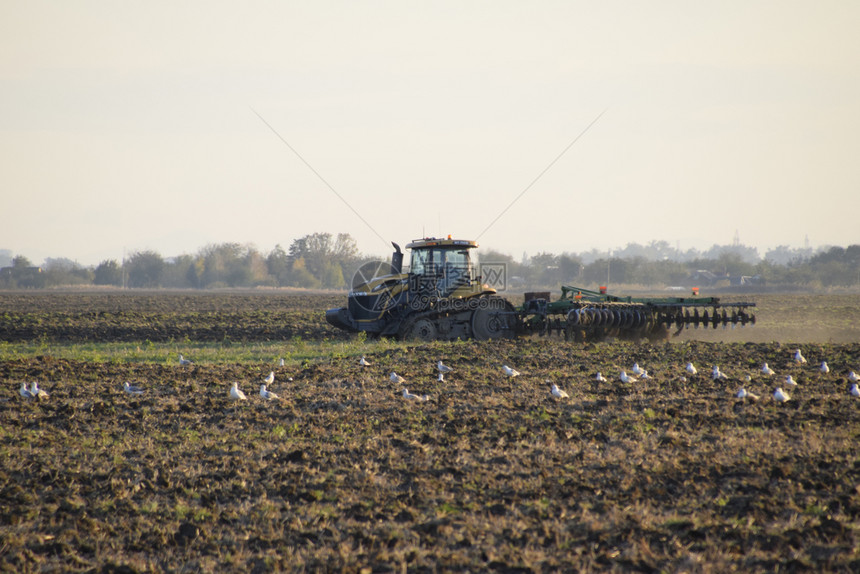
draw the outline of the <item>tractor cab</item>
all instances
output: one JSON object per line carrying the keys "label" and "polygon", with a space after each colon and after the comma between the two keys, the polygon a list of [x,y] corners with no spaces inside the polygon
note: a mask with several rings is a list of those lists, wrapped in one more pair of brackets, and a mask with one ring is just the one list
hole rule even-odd
{"label": "tractor cab", "polygon": [[[473,294],[473,286],[477,278],[474,271],[470,250],[477,247],[477,242],[466,240],[427,238],[412,241],[406,246],[411,252],[409,272],[409,290],[414,295],[425,295],[437,298],[464,296]],[[466,293],[458,292],[465,288]]]}

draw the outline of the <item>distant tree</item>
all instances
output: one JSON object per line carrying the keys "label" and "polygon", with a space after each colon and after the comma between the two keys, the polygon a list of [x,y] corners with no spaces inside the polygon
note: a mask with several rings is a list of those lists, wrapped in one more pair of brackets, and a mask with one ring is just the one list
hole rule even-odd
{"label": "distant tree", "polygon": [[242,246],[237,243],[225,243],[221,244],[211,244],[201,249],[198,256],[203,264],[203,271],[200,277],[201,284],[205,287],[221,287],[230,286],[236,279],[236,273],[242,253]]}
{"label": "distant tree", "polygon": [[305,288],[317,288],[321,286],[321,281],[306,269],[304,258],[299,257],[293,261],[290,278],[291,284],[292,286]]}
{"label": "distant tree", "polygon": [[199,287],[199,283],[196,273],[196,267],[197,263],[196,258],[190,255],[184,254],[166,261],[162,278],[161,283],[163,287],[185,289]]}
{"label": "distant tree", "polygon": [[210,245],[200,251],[198,257],[202,262],[202,271],[199,275],[201,285],[208,287],[219,286],[244,287],[271,283],[265,260],[259,252],[252,245],[243,245],[236,243],[224,243],[215,245]]}
{"label": "distant tree", "polygon": [[656,261],[649,264],[655,271],[655,276],[660,280],[653,283],[642,282],[648,284],[653,284],[660,282],[666,285],[682,285],[689,276],[689,271],[685,264],[676,260],[666,259],[668,260]]}
{"label": "distant tree", "polygon": [[713,260],[718,259],[725,254],[733,254],[737,256],[733,261],[741,261],[753,265],[759,261],[760,257],[756,248],[743,245],[717,245],[715,244],[706,252],[702,254],[702,257]]}
{"label": "distant tree", "polygon": [[532,269],[530,260],[524,252],[525,262],[515,261],[514,256],[490,249],[477,252],[477,258],[480,264],[497,265],[503,264],[505,267],[505,276],[508,282],[512,285],[516,282],[523,281],[526,283],[532,283],[529,279]]}
{"label": "distant tree", "polygon": [[576,281],[581,275],[583,268],[582,260],[576,255],[568,253],[562,253],[558,258],[558,264],[560,279],[562,283],[571,283]]}
{"label": "distant tree", "polygon": [[191,287],[197,289],[202,287],[201,277],[202,271],[202,263],[199,259],[195,259],[192,264],[189,265],[186,270],[186,280]]}
{"label": "distant tree", "polygon": [[617,258],[612,258],[611,260],[603,259],[599,259],[590,264],[586,265],[583,271],[583,278],[587,285],[583,285],[583,287],[588,286],[627,283],[631,282],[628,275],[632,265],[628,260]]}
{"label": "distant tree", "polygon": [[793,263],[799,263],[809,259],[812,255],[812,249],[807,248],[803,249],[793,249],[786,245],[781,245],[766,252],[764,259],[778,265],[787,265]]}
{"label": "distant tree", "polygon": [[332,249],[332,256],[336,259],[342,261],[349,261],[359,257],[359,252],[356,241],[348,234],[343,233],[339,233],[335,239]]}
{"label": "distant tree", "polygon": [[248,248],[244,258],[244,264],[248,271],[249,286],[260,286],[264,285],[271,286],[276,284],[273,278],[268,272],[267,262],[261,253],[254,248]]}
{"label": "distant tree", "polygon": [[77,285],[93,283],[93,275],[92,271],[67,258],[47,258],[44,263],[43,267],[45,286]]}
{"label": "distant tree", "polygon": [[136,252],[131,255],[126,263],[128,282],[128,286],[136,288],[151,288],[160,287],[165,268],[165,263],[161,255],[156,252],[147,250],[149,251]]}
{"label": "distant tree", "polygon": [[28,258],[18,255],[11,260],[12,266],[3,270],[2,276],[0,276],[0,284],[5,288],[42,288],[46,286],[46,278],[40,267],[33,266],[32,262]]}
{"label": "distant tree", "polygon": [[786,274],[787,270],[785,266],[780,264],[776,264],[767,258],[763,258],[755,267],[755,274],[762,278],[767,284],[777,284],[785,282]]}
{"label": "distant tree", "polygon": [[314,233],[297,239],[291,243],[289,253],[294,262],[300,259],[304,262],[305,269],[317,279],[321,276],[323,267],[325,262],[332,254],[333,239],[330,233]]}
{"label": "distant tree", "polygon": [[735,251],[724,251],[718,256],[711,269],[721,275],[736,276],[755,275],[755,264],[749,262],[744,259],[742,253]]}
{"label": "distant tree", "polygon": [[648,248],[637,243],[629,243],[623,248],[614,250],[613,254],[617,257],[628,259],[639,257],[647,259],[652,259],[652,253]]}
{"label": "distant tree", "polygon": [[33,267],[32,262],[28,258],[24,256],[19,255],[12,258],[12,266],[17,269],[23,269]]}
{"label": "distant tree", "polygon": [[279,243],[266,257],[266,265],[268,273],[274,280],[276,285],[281,286],[285,286],[289,284],[289,277],[291,265],[291,261],[289,256]]}
{"label": "distant tree", "polygon": [[312,273],[319,270],[316,265],[317,261],[329,253],[332,239],[330,233],[315,233],[295,239],[291,243],[289,249],[289,254],[293,261],[302,260],[305,268]]}
{"label": "distant tree", "polygon": [[329,267],[332,262],[341,266],[341,278],[344,274],[343,269],[354,269],[359,258],[358,249],[354,239],[348,234],[338,234],[336,238],[328,233],[314,233],[295,240],[291,243],[289,250],[289,256],[293,263],[291,270],[295,271],[297,260],[303,260],[303,269],[322,283],[326,283],[325,276],[330,280],[336,280],[336,275]]}
{"label": "distant tree", "polygon": [[11,266],[13,257],[12,251],[5,249],[0,249],[0,267]]}
{"label": "distant tree", "polygon": [[808,261],[808,266],[813,276],[817,278],[823,286],[849,286],[856,283],[860,277],[860,245],[852,245],[847,248],[838,247],[834,246],[811,257]]}
{"label": "distant tree", "polygon": [[530,265],[531,269],[530,283],[539,286],[555,286],[561,283],[562,279],[558,263],[558,256],[554,254],[545,252],[540,252],[530,257]]}
{"label": "distant tree", "polygon": [[488,249],[480,251],[479,256],[481,262],[494,264],[501,263],[512,263],[514,260],[513,256],[491,249]]}
{"label": "distant tree", "polygon": [[609,254],[609,251],[602,251],[595,249],[590,250],[579,254],[578,255],[586,266],[600,259],[606,259]]}
{"label": "distant tree", "polygon": [[93,282],[96,285],[109,285],[122,286],[122,270],[117,261],[112,259],[103,261],[95,268]]}
{"label": "distant tree", "polygon": [[341,288],[345,286],[344,276],[342,268],[339,264],[333,261],[329,261],[323,266],[322,275],[320,279],[323,287],[330,288]]}

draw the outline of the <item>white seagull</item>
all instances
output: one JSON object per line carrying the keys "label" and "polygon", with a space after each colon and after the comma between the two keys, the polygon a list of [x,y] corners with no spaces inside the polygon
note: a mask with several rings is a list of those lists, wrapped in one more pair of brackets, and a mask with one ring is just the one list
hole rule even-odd
{"label": "white seagull", "polygon": [[392,382],[400,384],[405,383],[405,379],[394,372],[392,371],[390,375],[390,379]]}
{"label": "white seagull", "polygon": [[631,370],[634,375],[640,375],[644,372],[643,371],[638,364],[639,363],[634,363],[634,364]]}
{"label": "white seagull", "polygon": [[727,376],[723,373],[722,373],[717,365],[714,365],[712,369],[712,373],[711,373],[713,381],[714,380],[723,380],[727,379]]}
{"label": "white seagull", "polygon": [[692,375],[696,375],[697,374],[697,370],[695,366],[694,366],[692,362],[688,362],[686,366],[686,372]]}
{"label": "white seagull", "polygon": [[238,382],[233,382],[229,392],[229,396],[230,400],[247,400],[246,395],[238,387]]}
{"label": "white seagull", "polygon": [[858,388],[858,384],[854,382],[849,390],[850,394],[856,397],[860,397],[860,388]]}
{"label": "white seagull", "polygon": [[775,372],[770,368],[766,362],[762,366],[761,370],[762,374],[770,376],[775,374]]}
{"label": "white seagull", "polygon": [[848,375],[848,380],[853,383],[855,383],[860,382],[860,376],[856,375],[855,371],[850,371]]}
{"label": "white seagull", "polygon": [[452,372],[454,370],[448,366],[443,364],[443,363],[440,359],[437,364],[438,376],[438,381],[443,383],[444,379],[444,374]]}
{"label": "white seagull", "polygon": [[745,388],[741,387],[738,392],[736,396],[737,398],[742,399],[749,398],[753,400],[758,400],[759,396],[750,392],[748,392]]}
{"label": "white seagull", "polygon": [[144,393],[143,389],[139,387],[130,385],[130,383],[126,381],[123,386],[123,389],[126,393],[134,395],[140,395]]}
{"label": "white seagull", "polygon": [[452,368],[448,366],[443,364],[443,363],[440,359],[437,364],[437,370],[441,373],[447,373],[452,372]]}
{"label": "white seagull", "polygon": [[275,376],[273,371],[271,371],[268,376],[264,379],[264,382],[268,385],[272,384],[274,382]]}
{"label": "white seagull", "polygon": [[642,369],[642,370],[640,374],[640,380],[647,380],[651,379],[651,377],[648,373],[647,369]]}
{"label": "white seagull", "polygon": [[[558,387],[555,383],[551,383],[551,394],[556,397],[561,399],[562,398],[569,398],[569,395],[564,391],[558,388]],[[547,380],[546,382],[551,382]]]}
{"label": "white seagull", "polygon": [[806,358],[802,355],[801,351],[798,347],[795,352],[794,357],[795,362],[802,364],[807,363],[807,362]]}
{"label": "white seagull", "polygon": [[284,367],[285,365],[285,359],[280,357],[278,365],[280,367]]}
{"label": "white seagull", "polygon": [[418,395],[411,393],[405,388],[403,388],[403,397],[407,399],[421,401],[429,401],[429,395]]}
{"label": "white seagull", "polygon": [[826,362],[827,361],[822,361],[822,362],[819,369],[822,374],[826,374],[830,371],[829,367]]}
{"label": "white seagull", "polygon": [[267,390],[267,386],[265,383],[260,385],[260,396],[267,400],[275,400],[280,398],[276,393]]}
{"label": "white seagull", "polygon": [[596,381],[599,382],[607,382],[607,379],[603,376],[601,372],[598,372],[595,378]]}
{"label": "white seagull", "polygon": [[191,360],[185,359],[183,355],[179,353],[179,364],[182,365],[189,365],[193,363]]}
{"label": "white seagull", "polygon": [[506,376],[511,377],[515,377],[519,375],[520,375],[520,373],[514,369],[506,365],[503,365],[503,370]]}
{"label": "white seagull", "polygon": [[795,387],[799,384],[793,379],[792,375],[788,374],[786,378],[785,383],[787,386],[791,387]]}
{"label": "white seagull", "polygon": [[35,397],[30,393],[30,392],[25,382],[21,382],[20,392],[19,390],[20,394],[23,398],[30,399]]}
{"label": "white seagull", "polygon": [[437,381],[440,382],[444,382],[444,374],[441,372],[438,373]]}
{"label": "white seagull", "polygon": [[367,361],[364,355],[362,355],[359,361],[359,365],[363,367],[369,366],[372,364],[368,361]]}
{"label": "white seagull", "polygon": [[37,381],[32,381],[30,388],[30,393],[33,398],[40,399],[47,399],[50,395],[46,391],[39,389]]}
{"label": "white seagull", "polygon": [[637,381],[638,380],[634,377],[627,375],[626,371],[622,370],[620,374],[620,380],[625,383],[633,383]]}
{"label": "white seagull", "polygon": [[790,400],[790,396],[786,393],[780,388],[778,387],[773,394],[775,400],[779,402],[786,402]]}

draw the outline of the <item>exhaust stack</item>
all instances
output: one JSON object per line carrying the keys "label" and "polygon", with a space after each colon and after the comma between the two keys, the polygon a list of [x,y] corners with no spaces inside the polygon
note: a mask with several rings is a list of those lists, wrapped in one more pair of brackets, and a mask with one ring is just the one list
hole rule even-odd
{"label": "exhaust stack", "polygon": [[391,242],[395,249],[395,251],[392,255],[392,261],[391,265],[393,274],[398,274],[402,273],[402,267],[404,254],[402,252],[400,247],[396,242]]}

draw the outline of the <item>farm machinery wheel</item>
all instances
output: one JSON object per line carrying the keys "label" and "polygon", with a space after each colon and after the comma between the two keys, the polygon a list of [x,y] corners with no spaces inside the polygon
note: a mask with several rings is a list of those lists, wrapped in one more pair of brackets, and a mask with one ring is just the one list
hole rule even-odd
{"label": "farm machinery wheel", "polygon": [[506,300],[498,297],[490,297],[481,299],[482,304],[473,312],[471,323],[473,337],[477,340],[484,340],[504,338],[511,338],[515,337],[514,320],[515,314],[513,306]]}
{"label": "farm machinery wheel", "polygon": [[415,318],[407,321],[400,330],[400,339],[408,340],[433,341],[437,338],[438,331],[434,322],[428,318]]}

